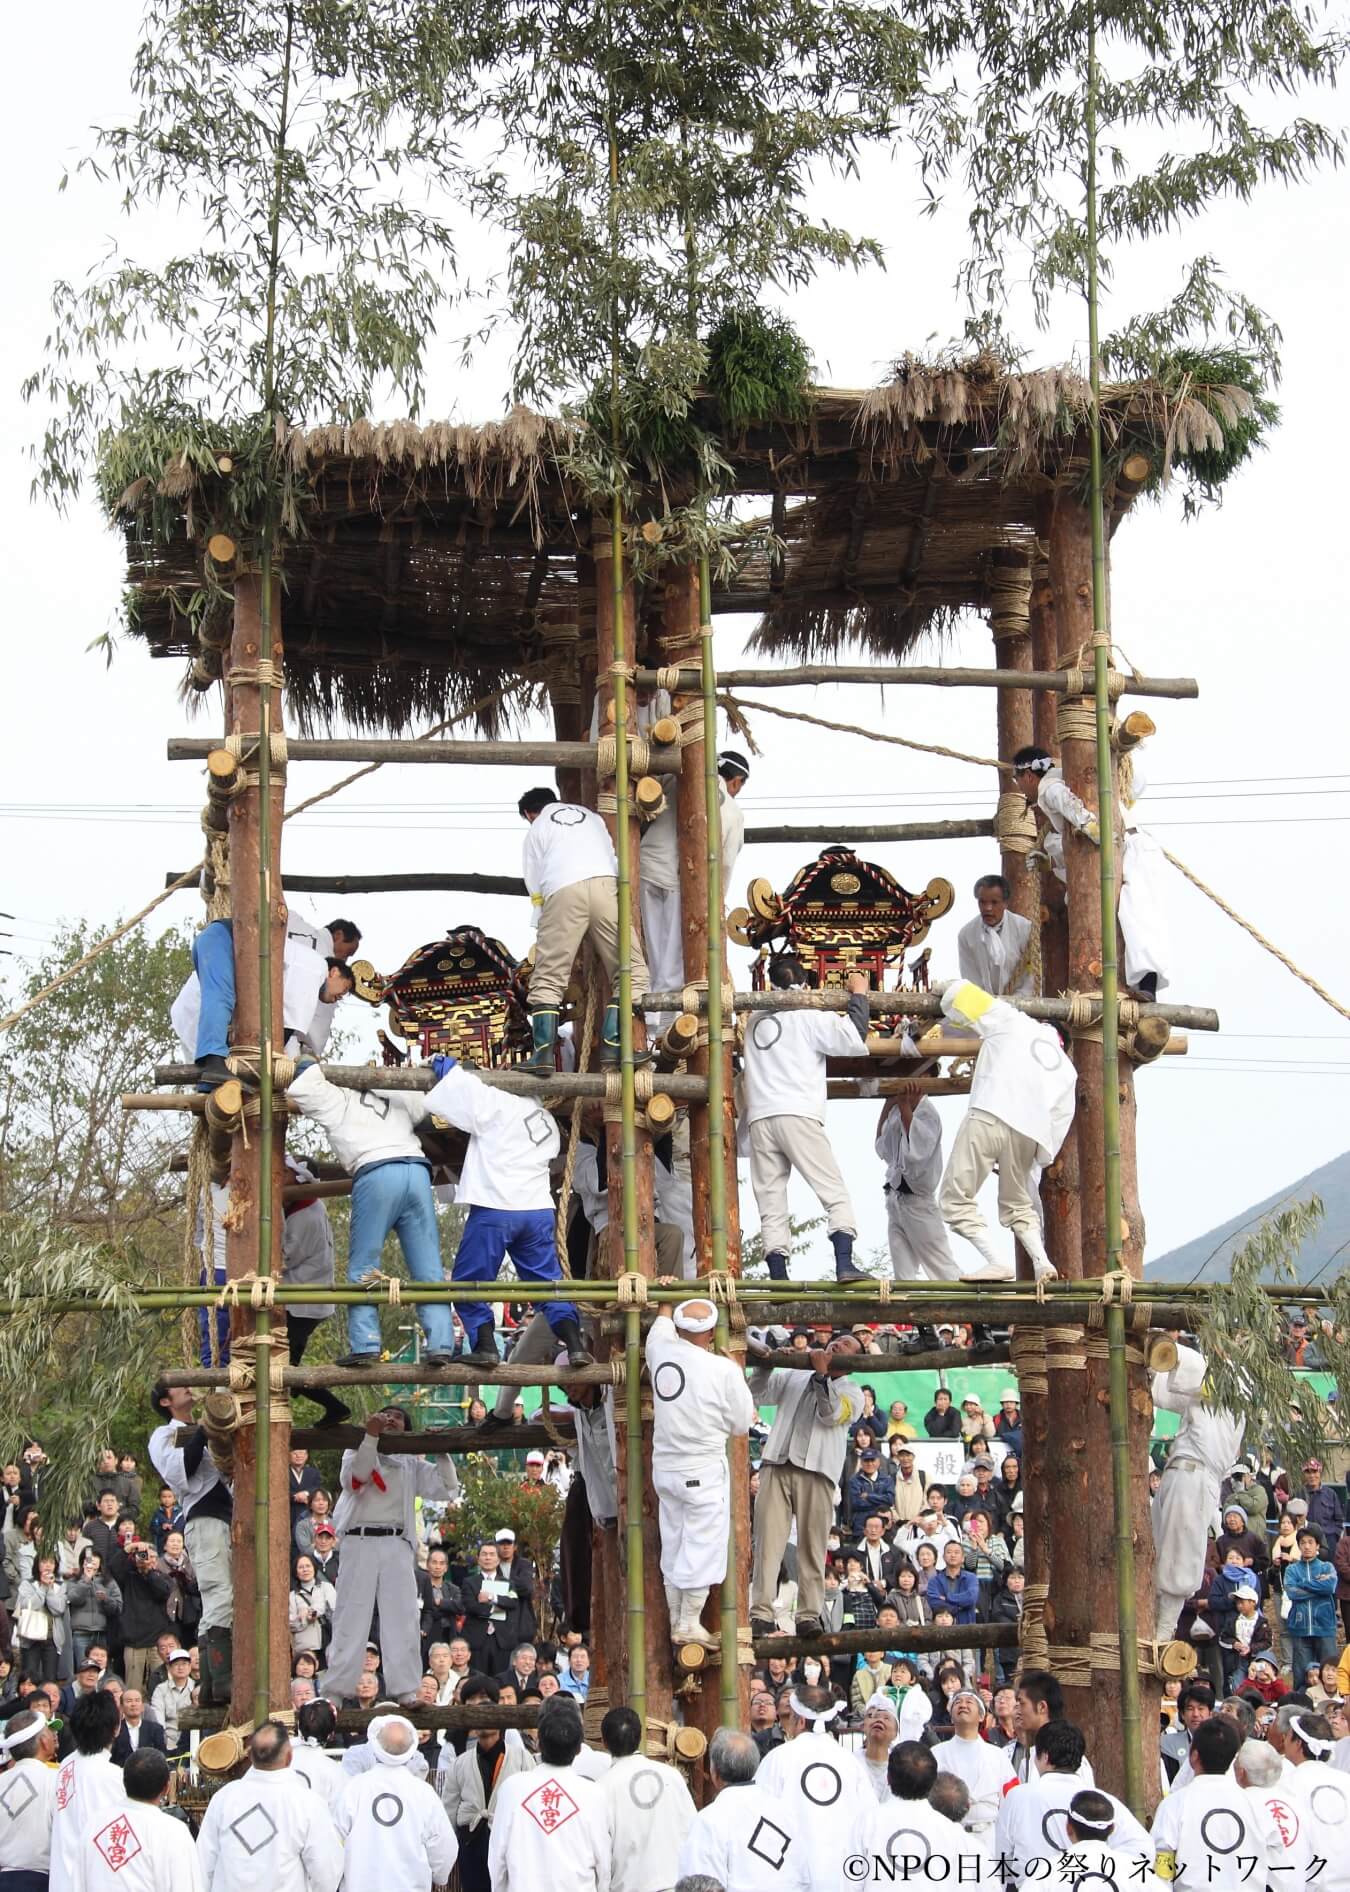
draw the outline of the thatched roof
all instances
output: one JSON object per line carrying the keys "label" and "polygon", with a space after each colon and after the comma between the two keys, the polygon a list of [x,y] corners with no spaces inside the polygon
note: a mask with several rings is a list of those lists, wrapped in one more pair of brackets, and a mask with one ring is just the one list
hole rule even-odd
{"label": "thatched roof", "polygon": [[[293,430],[282,443],[302,498],[302,529],[285,548],[283,618],[290,703],[303,727],[339,715],[358,725],[392,730],[471,700],[539,663],[549,621],[577,618],[584,646],[591,634],[593,599],[579,555],[589,534],[589,508],[565,468],[571,426],[519,408],[487,426],[360,423]],[[805,419],[752,426],[722,440],[739,495],[766,500],[787,552],[781,565],[753,550],[714,600],[715,610],[759,612],[764,647],[805,653],[833,649],[847,636],[896,659],[955,610],[983,604],[990,552],[1032,542],[1038,505],[1054,485],[1083,480],[1089,393],[1084,377],[1066,368],[1014,374],[985,356],[962,364],[905,362],[876,390],[813,390]],[[128,490],[120,504],[139,631],[155,654],[191,658],[197,688],[218,672],[225,606],[194,620],[185,611],[209,564],[204,545],[220,516],[223,484],[178,462],[159,483],[158,500],[171,499],[177,521],[167,540],[153,529],[148,481]],[[1108,388],[1102,400],[1108,453],[1133,445],[1159,465],[1177,444],[1222,442],[1214,408],[1247,399],[1241,390],[1192,390],[1178,403],[1152,383]],[[701,423],[718,431],[716,405],[704,402]]]}

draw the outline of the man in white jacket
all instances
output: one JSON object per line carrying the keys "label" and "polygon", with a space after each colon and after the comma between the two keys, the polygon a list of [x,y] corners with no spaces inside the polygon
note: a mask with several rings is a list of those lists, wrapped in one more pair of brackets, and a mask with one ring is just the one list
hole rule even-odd
{"label": "man in white jacket", "polygon": [[408,1773],[408,1765],[417,1752],[417,1729],[403,1716],[387,1715],[371,1721],[369,1739],[376,1766],[348,1782],[333,1818],[345,1842],[343,1882],[347,1892],[384,1892],[395,1886],[402,1892],[431,1892],[432,1886],[448,1882],[459,1852],[451,1822],[434,1787]]}
{"label": "man in white jacket", "polygon": [[944,1014],[975,1030],[982,1041],[972,1080],[967,1114],[957,1134],[939,1192],[939,1206],[946,1225],[973,1245],[986,1263],[985,1269],[963,1276],[971,1280],[1007,1280],[1015,1277],[1014,1259],[996,1249],[977,1200],[978,1191],[997,1167],[1000,1223],[1013,1231],[1031,1259],[1038,1280],[1056,1273],[1045,1250],[1033,1179],[1037,1165],[1049,1166],[1059,1151],[1074,1115],[1076,1074],[1062,1037],[1054,1025],[1039,1023],[972,983],[958,979],[947,986],[941,1000]]}
{"label": "man in white jacket", "polygon": [[827,1688],[798,1685],[791,1690],[787,1740],[767,1754],[756,1775],[758,1787],[787,1806],[806,1851],[808,1873],[813,1892],[825,1892],[847,1883],[842,1874],[842,1860],[858,1850],[859,1837],[867,1831],[876,1807],[875,1793],[851,1755],[828,1733],[830,1723],[846,1709]]}
{"label": "man in white jacket", "polygon": [[291,1768],[291,1745],[286,1728],[270,1720],[254,1731],[249,1744],[251,1767],[241,1778],[227,1782],[212,1795],[198,1836],[198,1859],[206,1892],[337,1892],[343,1869],[342,1847],[325,1803]]}
{"label": "man in white jacket", "polygon": [[613,1763],[599,1782],[610,1825],[612,1842],[611,1892],[664,1892],[674,1884],[674,1865],[696,1812],[687,1783],[678,1769],[643,1753],[643,1723],[630,1707],[609,1708],[601,1723],[601,1737]]}
{"label": "man in white jacket", "polygon": [[77,1860],[85,1834],[126,1807],[122,1770],[111,1761],[110,1752],[121,1722],[118,1701],[102,1689],[79,1698],[67,1719],[76,1750],[62,1763],[56,1778],[49,1875],[50,1892],[79,1892]]}
{"label": "man in white jacket", "polygon": [[[426,1108],[469,1136],[455,1199],[469,1210],[452,1269],[453,1282],[495,1281],[508,1253],[521,1281],[562,1282],[549,1169],[561,1146],[557,1120],[535,1100],[492,1088],[448,1055],[431,1060],[437,1083],[426,1096]],[[487,1302],[456,1302],[456,1310],[470,1345],[464,1359],[474,1365],[493,1366],[499,1362],[493,1313]],[[576,1304],[563,1298],[543,1303],[542,1311],[572,1366],[590,1365],[594,1358],[583,1342]]]}
{"label": "man in white jacket", "polygon": [[[848,1014],[803,1009],[752,1013],[746,1028],[744,1052],[744,1118],[749,1134],[751,1183],[760,1217],[765,1256],[771,1278],[786,1281],[791,1234],[787,1183],[794,1168],[804,1179],[825,1210],[838,1281],[867,1279],[851,1260],[858,1221],[825,1128],[828,1057],[857,1055],[868,1034],[867,975],[856,971],[848,976]],[[770,962],[769,980],[776,990],[805,990],[807,977],[798,958],[786,953]]]}
{"label": "man in white jacket", "polygon": [[0,1777],[0,1885],[12,1884],[17,1892],[39,1892],[47,1886],[58,1777],[49,1764],[57,1753],[57,1735],[41,1712],[24,1710],[8,1718],[0,1744],[0,1759],[8,1764]]}
{"label": "man in white jacket", "polygon": [[[750,1595],[751,1633],[772,1634],[776,1628],[773,1606],[781,1563],[795,1522],[797,1537],[798,1587],[796,1633],[820,1635],[826,1551],[851,1430],[863,1411],[862,1389],[847,1376],[861,1346],[853,1334],[844,1334],[810,1355],[811,1371],[755,1365],[748,1383],[754,1404],[774,1406],[776,1416],[761,1455],[760,1479],[754,1514],[754,1559]],[[747,1352],[752,1360],[768,1351],[747,1340]]]}
{"label": "man in white jacket", "polygon": [[1173,1637],[1181,1610],[1203,1581],[1211,1526],[1218,1529],[1221,1486],[1241,1452],[1246,1422],[1235,1414],[1210,1404],[1205,1397],[1206,1360],[1195,1348],[1178,1345],[1176,1366],[1151,1376],[1151,1397],[1156,1408],[1180,1414],[1182,1422],[1171,1444],[1151,1513],[1155,1550],[1155,1622],[1158,1639]]}
{"label": "man in white jacket", "polygon": [[172,1772],[163,1752],[143,1748],[130,1756],[122,1770],[126,1804],[115,1811],[101,1810],[86,1825],[76,1859],[75,1882],[78,1892],[204,1892],[195,1842],[189,1826],[161,1810]]}
{"label": "man in white jacket", "polygon": [[441,1503],[457,1501],[460,1487],[453,1459],[446,1454],[434,1463],[407,1455],[382,1454],[378,1448],[383,1435],[407,1430],[403,1409],[391,1405],[370,1416],[359,1448],[344,1451],[340,1473],[341,1495],[333,1517],[341,1542],[332,1638],[321,1691],[336,1703],[353,1693],[364,1663],[373,1610],[379,1607],[382,1667],[387,1688],[396,1699],[412,1702],[423,1672],[419,1634],[420,1615],[416,1575],[415,1499],[419,1497]]}
{"label": "man in white jacket", "polygon": [[811,1892],[807,1849],[794,1811],[778,1795],[763,1790],[756,1777],[760,1766],[759,1750],[750,1734],[724,1727],[717,1730],[708,1747],[708,1765],[717,1797],[698,1812],[686,1835],[675,1870],[676,1883],[690,1877],[704,1878],[730,1892]]}
{"label": "man in white jacket", "polygon": [[[325,1132],[333,1152],[352,1176],[348,1279],[354,1286],[379,1270],[385,1241],[391,1231],[397,1234],[406,1265],[414,1281],[444,1283],[430,1163],[415,1133],[429,1113],[426,1095],[415,1092],[341,1089],[329,1082],[315,1062],[305,1060],[288,1088],[287,1097]],[[373,1365],[380,1353],[379,1318],[374,1306],[350,1306],[347,1317],[349,1351],[338,1363],[347,1366]],[[422,1303],[417,1310],[428,1342],[424,1359],[430,1365],[446,1365],[453,1356],[453,1322],[448,1305]]]}
{"label": "man in white jacket", "polygon": [[[611,982],[611,1000],[604,1015],[601,1038],[602,1062],[613,1065],[619,1059],[617,858],[603,819],[591,809],[560,801],[552,788],[529,789],[519,800],[518,811],[531,828],[523,848],[522,873],[537,919],[538,931],[529,988],[533,1039],[532,1066],[553,1069],[560,1011],[578,949],[588,938]],[[631,990],[635,998],[648,991],[651,979],[635,926],[630,937]]]}
{"label": "man in white jacket", "polygon": [[547,1703],[537,1728],[540,1766],[500,1782],[496,1788],[497,1806],[489,1847],[489,1872],[494,1892],[609,1892],[612,1869],[612,1836],[600,1784],[578,1772],[575,1763],[582,1746],[582,1716],[570,1697],[556,1696]]}
{"label": "man in white jacket", "polygon": [[980,913],[958,931],[958,968],[962,977],[998,996],[1019,997],[1036,995],[1036,981],[1032,970],[1025,964],[1033,923],[1007,906],[1011,891],[1008,881],[1000,874],[990,874],[977,879],[973,891]]}
{"label": "man in white jacket", "polygon": [[[653,990],[680,990],[685,984],[684,948],[674,778],[667,781],[667,807],[643,831],[640,858],[640,900],[644,946]],[[719,755],[721,848],[720,855],[723,895],[743,841],[744,819],[734,802],[748,779],[749,766],[744,756],[730,749]]]}
{"label": "man in white jacket", "polygon": [[[888,1243],[895,1280],[955,1280],[959,1274],[936,1197],[942,1177],[942,1125],[932,1098],[901,1095],[886,1099],[878,1122],[875,1150],[886,1166],[885,1185]],[[938,1345],[936,1333],[930,1328],[922,1330],[930,1345]]]}
{"label": "man in white jacket", "polygon": [[658,1501],[662,1569],[674,1640],[717,1645],[699,1621],[711,1587],[725,1580],[729,1555],[731,1508],[727,1443],[731,1436],[746,1436],[757,1415],[755,1404],[739,1366],[713,1352],[716,1310],[708,1300],[687,1300],[677,1304],[672,1318],[659,1313],[650,1326],[645,1350],[654,1406],[652,1477]]}
{"label": "man in white jacket", "polygon": [[[197,934],[192,945],[193,971],[172,1003],[170,1017],[185,1056],[199,1067],[199,1090],[214,1089],[231,1075],[226,1062],[235,1005],[235,975],[232,921],[221,920],[210,923]],[[304,941],[287,939],[284,957],[282,1037],[288,1056],[303,1052],[320,1057],[330,1034],[335,1003],[355,988],[355,976],[339,959],[324,959]]]}

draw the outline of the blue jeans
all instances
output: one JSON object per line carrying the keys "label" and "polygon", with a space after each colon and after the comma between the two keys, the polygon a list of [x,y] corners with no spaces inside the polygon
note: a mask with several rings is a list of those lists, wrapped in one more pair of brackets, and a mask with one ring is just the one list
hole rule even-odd
{"label": "blue jeans", "polygon": [[[439,1234],[429,1169],[416,1159],[398,1159],[357,1170],[353,1180],[349,1237],[348,1280],[355,1285],[379,1269],[386,1237],[395,1231],[409,1272],[415,1281],[442,1283],[445,1278],[441,1259]],[[347,1314],[348,1343],[352,1353],[380,1353],[380,1321],[374,1306],[351,1306]],[[448,1304],[418,1304],[418,1311],[429,1351],[450,1353],[453,1342],[453,1324]]]}
{"label": "blue jeans", "polygon": [[[471,1206],[452,1269],[453,1282],[496,1281],[504,1257],[509,1253],[520,1279],[532,1282],[558,1281],[562,1276],[556,1248],[554,1212],[550,1209],[511,1211]],[[454,1304],[471,1346],[476,1345],[480,1330],[493,1328],[495,1319],[491,1306],[480,1301]],[[560,1321],[578,1319],[577,1306],[569,1301],[546,1302],[542,1309],[551,1327],[556,1330]]]}
{"label": "blue jeans", "polygon": [[1337,1639],[1334,1634],[1322,1636],[1289,1636],[1290,1661],[1295,1691],[1301,1689],[1308,1669],[1315,1665],[1335,1662],[1337,1657]]}
{"label": "blue jeans", "polygon": [[196,1062],[207,1056],[227,1056],[229,1032],[234,1012],[236,995],[232,929],[231,921],[220,920],[211,923],[199,932],[192,943],[192,961],[200,986],[200,1008],[195,1051]]}
{"label": "blue jeans", "polygon": [[[211,1367],[210,1325],[213,1315],[216,1323],[216,1359],[218,1364],[228,1364],[230,1357],[230,1310],[224,1307],[213,1309],[197,1308],[200,1362],[203,1367]],[[199,1270],[199,1284],[203,1287],[214,1285],[217,1290],[224,1287],[227,1277],[225,1268],[216,1267],[211,1270],[213,1281],[208,1281],[206,1269]]]}

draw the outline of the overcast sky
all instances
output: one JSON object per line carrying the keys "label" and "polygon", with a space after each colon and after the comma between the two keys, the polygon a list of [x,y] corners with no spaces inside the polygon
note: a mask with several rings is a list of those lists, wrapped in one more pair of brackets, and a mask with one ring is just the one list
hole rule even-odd
{"label": "overcast sky", "polygon": [[[1344,729],[1350,670],[1345,574],[1343,307],[1350,217],[1343,175],[1227,210],[1196,231],[1120,260],[1107,326],[1174,294],[1183,260],[1205,246],[1285,329],[1284,423],[1217,512],[1185,524],[1176,498],[1138,507],[1113,544],[1114,635],[1140,670],[1199,677],[1199,702],[1156,704],[1146,819],[1161,841],[1343,999],[1349,994],[1343,869],[1350,788]],[[133,640],[120,643],[110,670],[86,646],[116,622],[122,574],[118,543],[87,504],[63,518],[29,500],[25,451],[36,425],[16,386],[41,355],[51,281],[87,269],[117,227],[114,195],[80,185],[58,196],[59,175],[88,146],[90,125],[123,111],[137,9],[69,0],[59,15],[22,10],[8,20],[10,100],[0,128],[9,185],[2,212],[10,289],[0,309],[8,631],[0,769],[0,898],[15,955],[36,954],[63,918],[105,921],[139,907],[198,846],[199,774],[164,759],[166,737],[188,727],[175,662],[152,662]],[[1195,1236],[1342,1151],[1350,1028],[1178,878],[1171,888],[1176,963],[1170,998],[1218,1006],[1224,1031],[1140,1076],[1139,1161],[1150,1256]],[[910,171],[875,160],[851,186],[822,188],[821,209],[884,240],[887,272],[822,282],[790,305],[829,384],[860,387],[884,378],[888,362],[960,331],[952,283],[963,237],[958,207],[925,219]],[[295,872],[515,869],[521,835],[513,802],[535,771],[390,768],[288,829],[283,865]],[[741,800],[749,821],[887,821],[992,812],[990,773],[760,718],[755,731],[764,753]],[[777,691],[782,704],[987,754],[995,741],[991,692]],[[402,896],[345,901],[367,933],[364,950],[385,973],[454,924],[476,922],[520,954],[530,941],[524,906],[511,901]],[[935,973],[955,971],[955,930],[971,914],[970,883],[998,863],[990,843],[868,848],[911,889],[942,873],[959,886],[957,911],[932,934]],[[863,1247],[885,1241],[879,1170],[871,1154],[874,1104],[833,1105],[830,1126],[858,1206]],[[434,356],[432,415],[492,419],[506,391],[497,358],[464,375],[448,335]],[[1065,305],[1051,334],[1019,329],[1034,363],[1066,360],[1079,345],[1079,315]],[[744,853],[733,900],[756,873],[782,888],[810,850],[782,847]],[[988,626],[975,619],[921,661],[991,662]],[[718,663],[736,664],[753,621],[719,621]],[[292,796],[305,796],[340,772],[310,764],[291,769]],[[183,923],[199,909],[185,894],[160,913]],[[201,734],[220,726],[214,695],[192,725]],[[963,1106],[941,1104],[949,1139]],[[741,1201],[747,1231],[756,1225],[747,1187]],[[465,261],[485,254],[468,232]]]}

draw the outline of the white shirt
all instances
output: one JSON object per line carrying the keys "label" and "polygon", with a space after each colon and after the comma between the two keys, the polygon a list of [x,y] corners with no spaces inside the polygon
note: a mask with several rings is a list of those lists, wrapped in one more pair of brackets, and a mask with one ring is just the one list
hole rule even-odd
{"label": "white shirt", "polygon": [[597,813],[574,804],[556,802],[547,806],[529,826],[523,845],[522,872],[528,894],[541,901],[570,886],[592,878],[616,878],[618,869],[616,855],[605,823]]}
{"label": "white shirt", "polygon": [[20,1761],[0,1776],[0,1873],[23,1871],[46,1873],[48,1869],[57,1790],[57,1773],[42,1762],[31,1758]]}
{"label": "white shirt", "polygon": [[330,1758],[315,1740],[304,1737],[293,1737],[291,1771],[298,1780],[303,1780],[323,1802],[331,1815],[342,1795],[343,1779],[340,1764],[336,1758]]}
{"label": "white shirt", "polygon": [[[1001,1885],[983,1839],[947,1819],[925,1800],[905,1800],[889,1795],[873,1812],[853,1851],[897,1861],[895,1884],[911,1886],[940,1885],[959,1886]],[[930,1860],[946,1860],[952,1868],[945,1875],[928,1868]],[[880,1887],[891,1883],[883,1868],[878,1868],[874,1883]]]}
{"label": "white shirt", "polygon": [[[341,1763],[340,1772],[345,1778],[341,1788],[345,1791],[346,1780],[367,1774],[376,1768],[378,1762],[368,1739],[360,1742],[345,1751]],[[426,1780],[429,1776],[429,1769],[425,1757],[419,1749],[408,1762],[406,1771],[418,1780]]]}
{"label": "white shirt", "polygon": [[[321,992],[329,970],[326,961],[303,941],[286,940],[283,975],[283,1027],[289,1051],[298,1048],[319,1056],[330,1032],[334,1007],[322,1003]],[[187,1062],[194,1061],[201,1006],[200,981],[195,969],[184,983],[171,1006],[170,1019]]]}
{"label": "white shirt", "polygon": [[1208,1405],[1204,1398],[1204,1382],[1207,1369],[1204,1357],[1194,1349],[1179,1345],[1177,1365],[1168,1372],[1151,1375],[1151,1390],[1154,1407],[1181,1414],[1181,1423],[1169,1449],[1169,1458],[1192,1459],[1205,1466],[1215,1480],[1221,1482],[1241,1452],[1246,1422],[1226,1410]]}
{"label": "white shirt", "polygon": [[612,1892],[661,1892],[672,1884],[671,1869],[695,1816],[695,1805],[683,1777],[676,1768],[637,1753],[616,1759],[600,1785],[612,1833]]}
{"label": "white shirt", "polygon": [[208,1450],[204,1452],[195,1472],[189,1478],[185,1468],[185,1449],[173,1443],[181,1423],[174,1421],[161,1425],[149,1436],[147,1453],[163,1483],[169,1486],[186,1514],[190,1514],[197,1504],[214,1486],[223,1482]]}
{"label": "white shirt", "polygon": [[748,1124],[776,1115],[803,1117],[824,1124],[827,1098],[827,1058],[862,1056],[864,1042],[846,1014],[805,1010],[752,1013],[746,1025],[744,1051],[744,1120]]}
{"label": "white shirt", "polygon": [[433,1885],[447,1882],[458,1856],[458,1843],[441,1799],[427,1781],[413,1777],[408,1766],[393,1766],[379,1759],[371,1770],[349,1781],[333,1816],[338,1832],[344,1837],[344,1892],[430,1892]]}
{"label": "white shirt", "polygon": [[[995,1860],[1006,1859],[1012,1868],[1009,1883],[1027,1887],[1054,1880],[1055,1862],[1067,1848],[1066,1818],[1071,1801],[1085,1784],[1079,1775],[1052,1772],[1039,1775],[1005,1795],[999,1811],[992,1850]],[[1113,1839],[1117,1849],[1153,1864],[1155,1851],[1154,1842],[1125,1805],[1107,1793],[1114,1811]],[[1034,1860],[1050,1861],[1049,1872],[1036,1868],[1037,1877],[1027,1878],[1027,1865]]]}
{"label": "white shirt", "polygon": [[1030,920],[1007,908],[997,927],[989,928],[978,915],[958,932],[958,966],[961,977],[999,996],[1034,996],[1035,980],[1030,970],[1023,970],[1014,984],[1012,978],[1022,960],[1032,928]]}
{"label": "white shirt", "polygon": [[809,1892],[811,1884],[795,1806],[765,1791],[756,1781],[722,1788],[713,1802],[698,1812],[688,1831],[671,1882],[690,1876],[707,1875],[723,1887],[725,1892]]}
{"label": "white shirt", "polygon": [[340,1089],[328,1081],[316,1064],[294,1079],[287,1093],[302,1112],[324,1130],[332,1151],[354,1177],[362,1167],[385,1161],[416,1160],[431,1167],[413,1130],[428,1114],[426,1095],[418,1092]]}
{"label": "white shirt", "polygon": [[574,1767],[553,1768],[542,1766],[498,1782],[489,1849],[489,1872],[494,1892],[604,1892],[609,1892],[612,1844],[608,1816],[600,1786],[578,1774]]}
{"label": "white shirt", "polygon": [[970,1829],[979,1831],[992,1826],[997,1819],[1005,1787],[1017,1777],[1004,1751],[977,1737],[972,1740],[954,1736],[935,1745],[933,1752],[940,1771],[950,1772],[958,1776],[969,1789],[971,1805],[964,1824]]}
{"label": "white shirt", "polygon": [[1050,825],[1042,844],[1058,878],[1065,881],[1063,834],[1066,826],[1078,832],[1097,817],[1065,784],[1060,767],[1056,765],[1041,776],[1038,792],[1038,805]]}
{"label": "white shirt", "polygon": [[1053,1028],[1029,1017],[967,982],[943,993],[943,1013],[972,1025],[982,1041],[971,1082],[968,1108],[985,1111],[1036,1143],[1038,1161],[1046,1167],[1054,1160],[1072,1123],[1075,1105],[1076,1071]]}
{"label": "white shirt", "polygon": [[[667,807],[644,831],[641,840],[640,864],[642,885],[676,891],[680,889],[676,800],[676,786],[673,778],[666,778]],[[744,819],[733,797],[728,796],[724,785],[719,784],[721,795],[721,868],[724,887],[743,843]]]}
{"label": "white shirt", "polygon": [[746,1436],[758,1413],[742,1372],[732,1361],[682,1340],[670,1316],[659,1314],[650,1325],[645,1351],[654,1400],[653,1462],[686,1465],[692,1470],[712,1459],[724,1460],[729,1436]]}
{"label": "white shirt", "polygon": [[196,1848],[189,1826],[153,1805],[129,1801],[113,1812],[105,1808],[85,1825],[77,1855],[75,1882],[78,1892],[203,1892],[203,1881]]}
{"label": "white shirt", "polygon": [[420,1497],[439,1503],[458,1501],[459,1483],[453,1459],[445,1454],[433,1462],[407,1455],[380,1455],[377,1435],[366,1433],[357,1449],[344,1451],[340,1472],[341,1495],[334,1510],[333,1523],[339,1539],[352,1527],[398,1525],[410,1547],[416,1544],[415,1498]]}
{"label": "white shirt", "polygon": [[1200,1776],[1182,1791],[1173,1790],[1157,1809],[1151,1829],[1161,1876],[1175,1885],[1179,1892],[1198,1892],[1199,1888],[1213,1888],[1213,1892],[1239,1892],[1243,1886],[1264,1884],[1267,1866],[1285,1865],[1284,1846],[1265,1808],[1250,1800],[1231,1773]]}
{"label": "white shirt", "polygon": [[807,1854],[807,1870],[814,1892],[832,1892],[842,1881],[842,1860],[856,1850],[857,1840],[875,1809],[875,1798],[850,1754],[828,1734],[809,1730],[770,1750],[762,1761],[755,1778],[758,1787],[791,1807]]}
{"label": "white shirt", "polygon": [[1313,1857],[1327,1861],[1314,1884],[1328,1892],[1346,1892],[1350,1885],[1350,1779],[1340,1770],[1324,1761],[1308,1761],[1298,1764],[1282,1786],[1287,1797],[1294,1799],[1301,1814],[1305,1816]]}
{"label": "white shirt", "polygon": [[581,1204],[587,1222],[595,1234],[603,1233],[608,1227],[609,1217],[607,1188],[600,1188],[596,1146],[579,1140],[573,1172],[573,1192]]}
{"label": "white shirt", "polygon": [[315,924],[299,914],[288,903],[287,939],[296,941],[326,959],[333,956],[334,948],[332,933],[329,928]]}
{"label": "white shirt", "polygon": [[462,1066],[455,1066],[426,1095],[426,1109],[470,1135],[455,1199],[463,1205],[512,1211],[553,1209],[548,1169],[561,1148],[558,1122],[537,1100],[490,1088]]}
{"label": "white shirt", "polygon": [[219,1789],[211,1796],[198,1838],[198,1857],[206,1892],[336,1892],[342,1876],[342,1848],[325,1805],[290,1769],[250,1771]]}
{"label": "white shirt", "polygon": [[608,1753],[591,1747],[584,1740],[572,1765],[572,1771],[584,1779],[597,1782],[606,1778],[611,1770],[613,1763]]}
{"label": "white shirt", "polygon": [[898,1105],[889,1112],[875,1141],[875,1152],[886,1165],[886,1183],[895,1191],[903,1181],[915,1196],[935,1197],[942,1175],[942,1129],[940,1117],[932,1099],[925,1097],[919,1101],[907,1131]]}
{"label": "white shirt", "polygon": [[1263,1788],[1248,1785],[1242,1789],[1245,1796],[1274,1829],[1282,1847],[1277,1863],[1287,1869],[1271,1872],[1271,1885],[1304,1885],[1314,1857],[1309,1823],[1301,1811],[1293,1794],[1287,1791],[1281,1780],[1272,1786]]}
{"label": "white shirt", "polygon": [[78,1892],[76,1861],[84,1832],[104,1814],[107,1818],[127,1806],[121,1768],[113,1764],[106,1752],[92,1756],[72,1754],[57,1772],[49,1874],[50,1892]]}

